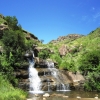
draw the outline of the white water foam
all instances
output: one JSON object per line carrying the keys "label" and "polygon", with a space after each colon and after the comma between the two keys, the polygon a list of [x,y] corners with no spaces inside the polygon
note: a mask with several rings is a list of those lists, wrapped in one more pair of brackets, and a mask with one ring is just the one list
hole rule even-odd
{"label": "white water foam", "polygon": [[30,63],[29,67],[29,78],[30,84],[30,88],[29,92],[32,93],[43,93],[43,91],[41,91],[41,80],[39,76],[38,75],[38,71],[37,71],[35,67],[34,69],[34,61],[33,60],[28,62]]}
{"label": "white water foam", "polygon": [[57,84],[57,90],[55,91],[70,91],[69,88],[69,84],[67,84],[65,85],[59,77],[59,70],[54,67],[54,63],[52,61],[48,62],[50,61],[45,62],[47,63],[48,69],[49,70],[51,71],[51,75],[56,78],[56,79],[59,84],[58,86]]}

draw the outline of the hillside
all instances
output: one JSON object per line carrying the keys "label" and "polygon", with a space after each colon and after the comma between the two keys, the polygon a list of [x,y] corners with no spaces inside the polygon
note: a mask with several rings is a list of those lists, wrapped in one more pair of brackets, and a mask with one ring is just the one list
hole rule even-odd
{"label": "hillside", "polygon": [[1,66],[0,70],[1,74],[11,83],[14,85],[12,86],[17,86],[19,80],[17,79],[16,81],[16,75],[13,75],[15,71],[20,71],[21,67],[25,69],[28,64],[27,60],[24,57],[25,53],[28,51],[33,51],[34,49],[34,45],[36,48],[35,47],[36,52],[35,57],[42,61],[42,60],[53,59],[51,60],[55,63],[55,67],[58,67],[56,68],[61,69],[73,72],[74,73],[79,72],[84,75],[85,79],[86,77],[86,82],[84,86],[86,90],[93,91],[91,90],[95,90],[100,91],[100,28],[98,28],[90,33],[86,36],[81,35],[77,34],[70,34],[66,36],[57,37],[59,38],[56,40],[52,40],[50,43],[46,44],[42,44],[35,35],[24,30],[18,22],[17,18],[14,15],[13,17],[9,16],[4,17],[3,15],[0,15],[0,68]]}
{"label": "hillside", "polygon": [[[11,99],[18,100],[25,100],[27,95],[27,93],[20,89],[18,89],[19,80],[20,79],[16,77],[16,72],[20,70],[19,69],[26,66],[26,63],[28,66],[26,59],[25,60],[24,56],[27,50],[29,50],[33,48],[33,44],[36,45],[41,44],[41,43],[35,35],[24,30],[18,22],[17,18],[14,15],[13,17],[9,16],[4,16],[0,14],[0,96],[1,94],[0,99],[3,100],[13,100]],[[15,87],[17,88],[14,88]]]}
{"label": "hillside", "polygon": [[85,76],[87,80],[88,79],[85,84],[85,89],[90,91],[95,90],[100,91],[100,28],[97,28],[97,29],[91,32],[86,36],[75,34],[69,34],[71,35],[61,37],[56,40],[51,41],[51,42],[46,45],[42,45],[42,47],[47,48],[49,48],[51,52],[51,54],[49,54],[47,58],[51,58],[54,62],[57,62],[58,66],[56,66],[60,69],[65,69],[74,73],[78,72],[78,71]]}
{"label": "hillside", "polygon": [[[45,48],[49,48],[55,53],[51,55],[51,58],[53,58],[53,56],[55,61],[55,57],[54,56],[58,56],[59,60],[61,57],[61,59],[63,58],[62,62],[63,61],[66,60],[67,62],[71,62],[71,60],[75,62],[75,64],[74,62],[75,66],[79,66],[77,64],[78,59],[86,52],[94,50],[98,50],[100,47],[100,28],[97,28],[97,29],[93,31],[86,36],[75,34],[70,34],[66,36],[60,37],[56,40],[53,40],[49,43],[45,45],[42,46]],[[60,66],[59,64],[59,68],[63,68],[65,66]],[[64,53],[65,52],[63,55],[61,52],[61,48]],[[65,50],[64,52],[63,50],[64,48]],[[66,68],[68,66],[67,64]]]}

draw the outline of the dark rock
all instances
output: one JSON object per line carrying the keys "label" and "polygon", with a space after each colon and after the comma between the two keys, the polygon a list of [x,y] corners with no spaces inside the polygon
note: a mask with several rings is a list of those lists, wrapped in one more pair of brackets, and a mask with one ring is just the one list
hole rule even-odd
{"label": "dark rock", "polygon": [[24,56],[27,58],[33,58],[34,57],[33,52],[32,50],[28,50],[28,52],[27,50]]}

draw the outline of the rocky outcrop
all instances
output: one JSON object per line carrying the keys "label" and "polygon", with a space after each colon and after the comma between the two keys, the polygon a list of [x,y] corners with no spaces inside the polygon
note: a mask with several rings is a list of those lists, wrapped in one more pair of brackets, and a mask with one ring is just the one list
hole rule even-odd
{"label": "rocky outcrop", "polygon": [[[41,59],[38,57],[33,56],[33,52],[34,51],[35,54],[35,51],[34,50],[36,50],[39,52],[40,51],[44,49],[42,48],[40,48],[36,46],[34,46],[34,48],[35,49],[32,51],[30,50],[26,52],[25,57],[31,59],[33,59],[34,57],[35,65],[34,67],[37,69],[39,77],[41,78],[42,84],[42,88],[40,88],[44,91],[48,91],[48,84],[50,84],[50,88],[53,92],[54,91],[57,89],[57,84],[58,84],[62,83],[68,85],[66,84],[70,84],[70,89],[77,89],[81,90],[83,89],[83,85],[85,80],[83,76],[78,72],[74,73],[70,72],[67,70],[60,70],[55,67],[56,64],[50,59],[45,60]],[[25,69],[23,69],[23,68],[18,71],[20,72],[17,72],[17,77],[22,79],[20,81],[20,86],[25,88],[26,85],[27,87],[29,86],[28,75],[29,74],[28,71],[28,66],[27,64],[27,68],[25,73]],[[68,50],[66,46],[67,45],[63,45],[61,50],[63,51],[61,52],[65,52],[60,54],[62,55],[66,54],[66,53]],[[53,65],[52,66],[52,61],[55,64]],[[54,75],[58,75],[54,77],[53,74],[54,72]],[[58,77],[58,81],[57,83],[57,79]],[[28,89],[30,88],[26,88]],[[51,65],[48,65],[49,64]]]}
{"label": "rocky outcrop", "polygon": [[38,41],[39,42],[40,42],[38,38],[33,34],[28,32],[29,31],[23,30],[23,34],[24,33],[27,40],[31,40],[34,39]]}
{"label": "rocky outcrop", "polygon": [[66,54],[66,52],[67,54],[69,50],[66,45],[63,44],[59,49],[59,52],[60,56],[65,56]]}
{"label": "rocky outcrop", "polygon": [[29,64],[29,63],[25,64],[22,64],[20,68],[16,68],[14,71],[15,75],[18,80],[19,84],[18,82],[18,87],[24,90],[29,90],[29,78],[28,80],[29,76],[28,70]]}
{"label": "rocky outcrop", "polygon": [[58,40],[53,40],[49,43],[56,43],[66,40],[71,40],[72,41],[79,38],[83,37],[83,35],[77,34],[70,34],[66,36],[61,36],[58,38],[56,39]]}
{"label": "rocky outcrop", "polygon": [[66,70],[61,70],[64,75],[66,75],[67,79],[67,81],[70,85],[70,87],[71,89],[84,90],[84,85],[83,87],[85,80],[85,79],[83,75],[79,72],[74,73]]}
{"label": "rocky outcrop", "polygon": [[49,48],[39,47],[37,45],[33,45],[33,48],[35,57],[38,57],[38,53],[44,50],[46,50],[48,53],[53,54],[55,52],[53,50]]}
{"label": "rocky outcrop", "polygon": [[3,35],[3,31],[6,30],[8,30],[8,26],[4,24],[1,24],[0,27],[0,39],[1,39]]}
{"label": "rocky outcrop", "polygon": [[[4,16],[1,14],[0,13],[0,18],[2,21],[0,24],[0,38],[2,38],[3,34],[4,29],[5,30],[8,30],[9,28],[6,21]],[[38,42],[40,42],[38,38],[33,34],[23,29],[24,30],[22,30],[25,35],[26,39],[29,40],[34,40]]]}

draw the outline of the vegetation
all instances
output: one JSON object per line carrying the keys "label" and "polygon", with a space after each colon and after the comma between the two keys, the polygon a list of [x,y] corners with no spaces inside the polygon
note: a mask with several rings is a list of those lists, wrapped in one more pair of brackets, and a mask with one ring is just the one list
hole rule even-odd
{"label": "vegetation", "polygon": [[[51,59],[52,59],[58,63],[58,66],[56,66],[60,69],[66,69],[73,72],[80,71],[84,76],[87,79],[85,84],[84,87],[86,90],[91,91],[95,90],[100,91],[100,73],[99,75],[100,71],[100,28],[97,28],[97,29],[91,32],[86,36],[84,36],[80,38],[72,40],[70,39],[65,39],[59,42],[53,43],[48,43],[47,45],[43,45],[44,48],[47,47],[51,49],[54,53],[53,54],[49,54]],[[59,52],[58,52],[60,47],[62,46],[60,45],[66,45],[69,50],[66,54],[65,56],[61,57],[60,56]]]}
{"label": "vegetation", "polygon": [[[19,68],[24,61],[25,61],[22,55],[24,55],[26,50],[27,50],[31,49],[33,44],[41,46],[44,49],[39,52],[38,56],[42,59],[46,59],[51,58],[53,61],[58,63],[58,66],[56,66],[60,69],[66,69],[73,72],[80,71],[86,78],[86,82],[84,86],[85,89],[89,91],[91,91],[95,90],[100,91],[100,28],[98,28],[86,36],[81,37],[76,39],[74,38],[72,39],[68,38],[63,40],[59,42],[44,44],[42,44],[43,40],[42,39],[40,44],[39,42],[34,39],[30,38],[23,30],[21,26],[21,24],[20,26],[17,19],[14,15],[13,17],[9,16],[4,17],[3,19],[1,15],[0,16],[0,24],[6,22],[8,26],[8,30],[3,31],[3,35],[1,39],[0,37],[0,46],[4,47],[3,48],[3,52],[0,52],[0,82],[5,82],[5,83],[4,84],[0,83],[0,87],[2,88],[0,92],[0,95],[2,95],[1,100],[7,99],[8,100],[12,98],[12,100],[23,100],[25,95],[24,95],[23,91],[16,89],[13,88],[13,86],[16,87],[18,82],[18,81],[15,77],[14,73],[13,73],[15,69]],[[62,45],[66,45],[68,50],[66,54],[67,55],[65,55],[61,57],[59,53],[59,49]],[[11,89],[12,90],[6,93],[5,90]],[[22,97],[19,97],[21,95],[22,93]],[[5,81],[6,81],[7,78],[7,84]],[[51,53],[49,52],[54,51]],[[28,39],[25,38],[27,37]]]}
{"label": "vegetation", "polygon": [[3,22],[7,22],[3,19],[3,15],[1,14],[0,14],[0,24],[5,23]]}
{"label": "vegetation", "polygon": [[87,52],[84,56],[84,58],[81,58],[80,61],[80,65],[79,69],[81,70],[85,77],[86,76],[87,76],[87,80],[85,84],[85,89],[91,91],[95,90],[100,91],[100,50],[95,50]]}
{"label": "vegetation", "polygon": [[9,29],[3,31],[3,35],[0,41],[0,46],[4,47],[3,48],[3,52],[0,52],[0,83],[1,81],[0,86],[1,89],[0,93],[1,97],[0,95],[0,100],[25,100],[26,95],[23,91],[18,89],[14,89],[13,86],[15,87],[18,86],[18,80],[17,80],[15,75],[14,74],[14,70],[18,68],[16,67],[21,67],[22,62],[24,62],[24,60],[23,55],[24,55],[26,50],[30,48],[31,48],[32,44],[31,45],[27,45],[29,44],[31,40],[27,41],[25,37],[25,34],[24,34],[22,29],[20,25],[18,25],[18,21],[16,17],[15,16],[13,17],[7,16],[3,19],[7,24]]}
{"label": "vegetation", "polygon": [[0,100],[26,100],[26,98],[27,94],[23,91],[19,89],[16,88],[16,89],[9,83],[7,79],[3,79],[5,78],[1,75],[0,76]]}
{"label": "vegetation", "polygon": [[[24,40],[25,42],[25,38],[23,34],[21,29],[15,30],[15,31],[12,29],[4,31],[3,36],[1,40],[3,44],[3,47],[5,51],[0,55],[1,60],[0,61],[1,68],[0,71],[2,71],[8,79],[9,79],[9,81],[13,83],[14,86],[16,82],[14,76],[12,77],[13,70],[16,68],[15,63],[19,63],[20,65],[20,60],[23,60],[22,55],[25,48],[26,48],[25,44]],[[11,26],[14,28],[15,27],[18,27],[16,23]],[[6,21],[9,22],[9,20]],[[16,20],[13,21],[17,22],[16,21]],[[9,73],[7,74],[4,73]],[[9,18],[11,19],[11,17]],[[13,20],[13,16],[12,18]],[[15,16],[14,18],[15,19]]]}
{"label": "vegetation", "polygon": [[41,50],[38,55],[40,57],[38,58],[45,59],[49,58],[49,51],[45,49],[43,50]]}

